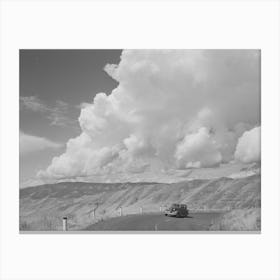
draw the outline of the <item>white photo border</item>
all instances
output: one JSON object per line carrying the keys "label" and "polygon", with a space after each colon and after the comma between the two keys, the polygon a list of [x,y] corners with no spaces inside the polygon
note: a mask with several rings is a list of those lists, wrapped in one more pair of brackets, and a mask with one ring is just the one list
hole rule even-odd
{"label": "white photo border", "polygon": [[[258,1],[149,1],[38,1],[1,1],[1,100],[1,132],[0,247],[0,279],[171,279],[280,279],[280,194],[279,189],[280,147],[279,52],[279,1]],[[67,235],[45,234],[20,235],[18,227],[19,211],[19,154],[18,147],[19,125],[19,49],[94,49],[105,48],[118,49],[122,48],[239,49],[261,49],[262,55],[262,200],[262,234],[182,234],[178,235],[120,234]]]}

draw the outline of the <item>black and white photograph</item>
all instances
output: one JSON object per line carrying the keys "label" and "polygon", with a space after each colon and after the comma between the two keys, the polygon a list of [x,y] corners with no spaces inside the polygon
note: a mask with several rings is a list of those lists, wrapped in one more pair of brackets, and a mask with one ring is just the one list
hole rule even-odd
{"label": "black and white photograph", "polygon": [[0,280],[256,280],[280,280],[280,58],[280,0],[182,0],[178,1],[166,0],[147,1],[139,0],[56,0],[1,0],[0,5]]}
{"label": "black and white photograph", "polygon": [[257,49],[19,49],[19,56],[19,118],[19,233],[53,232],[118,233],[181,233],[242,232],[261,233],[261,50]]}

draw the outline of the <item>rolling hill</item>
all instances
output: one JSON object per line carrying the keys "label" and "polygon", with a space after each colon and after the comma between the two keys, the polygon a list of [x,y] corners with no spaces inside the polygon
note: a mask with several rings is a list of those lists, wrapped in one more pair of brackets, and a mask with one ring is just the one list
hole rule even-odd
{"label": "rolling hill", "polygon": [[140,206],[143,212],[159,212],[160,208],[175,202],[186,203],[190,209],[207,209],[250,208],[255,208],[260,207],[261,195],[261,178],[259,173],[251,176],[234,178],[226,177],[210,179],[197,179],[173,183],[154,183],[150,182],[132,183],[96,183],[74,182],[64,182],[20,189],[20,230],[61,230],[61,218],[67,215],[69,222],[69,228],[73,230],[78,230],[103,219],[119,215],[119,208],[122,207],[123,214],[130,214],[139,213]]}

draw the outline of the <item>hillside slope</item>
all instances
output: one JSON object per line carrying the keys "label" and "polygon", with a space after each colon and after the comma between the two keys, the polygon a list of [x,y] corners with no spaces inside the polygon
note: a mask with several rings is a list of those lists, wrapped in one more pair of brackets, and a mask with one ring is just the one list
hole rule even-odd
{"label": "hillside slope", "polygon": [[123,214],[139,213],[139,209],[141,206],[144,212],[154,212],[159,211],[160,206],[166,206],[174,202],[187,203],[190,209],[210,209],[247,208],[260,207],[261,193],[261,186],[260,175],[253,175],[253,176],[241,178],[226,178],[185,181],[183,182],[167,184],[161,183],[78,183],[69,182],[25,188],[20,190],[20,228],[23,230],[61,230],[61,216],[67,216],[69,220],[70,229],[80,229],[98,220],[118,215],[118,208],[122,207]]}
{"label": "hillside slope", "polygon": [[261,229],[261,209],[259,208],[253,208],[249,209],[236,209],[226,213],[218,218],[214,222],[210,227],[209,230],[216,231],[228,230],[231,231],[260,231]]}

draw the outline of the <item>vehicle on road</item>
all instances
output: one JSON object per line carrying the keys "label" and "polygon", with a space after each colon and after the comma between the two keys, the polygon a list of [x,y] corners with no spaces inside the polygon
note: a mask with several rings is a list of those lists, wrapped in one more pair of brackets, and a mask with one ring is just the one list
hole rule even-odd
{"label": "vehicle on road", "polygon": [[188,209],[186,204],[173,204],[168,208],[164,211],[165,216],[178,217],[187,217],[189,213]]}

